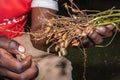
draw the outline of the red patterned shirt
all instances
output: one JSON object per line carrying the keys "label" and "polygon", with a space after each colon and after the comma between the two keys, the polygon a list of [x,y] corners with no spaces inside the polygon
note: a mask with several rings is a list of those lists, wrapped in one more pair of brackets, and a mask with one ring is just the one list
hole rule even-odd
{"label": "red patterned shirt", "polygon": [[[24,31],[24,27],[26,23],[27,19],[28,12],[31,10],[31,7],[41,7],[50,8],[56,10],[58,9],[57,2],[59,0],[0,0],[0,36],[3,35],[1,36],[6,36],[10,38],[14,38],[14,37],[22,35],[19,33]],[[32,2],[32,6],[31,4]]]}
{"label": "red patterned shirt", "polygon": [[26,23],[27,19],[27,15],[31,8],[31,1],[33,0],[0,0],[0,35],[6,36],[12,38],[20,35],[22,35],[18,33],[14,33],[14,31],[17,32],[23,32],[24,30],[24,26]]}

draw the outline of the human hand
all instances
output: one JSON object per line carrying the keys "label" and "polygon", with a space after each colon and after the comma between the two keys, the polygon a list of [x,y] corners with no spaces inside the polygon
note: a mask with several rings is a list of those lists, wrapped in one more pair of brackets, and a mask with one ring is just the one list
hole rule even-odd
{"label": "human hand", "polygon": [[26,56],[26,58],[21,61],[17,60],[14,56],[13,58],[13,54],[15,55],[19,54],[17,52],[25,53],[23,52],[25,52],[25,48],[15,41],[14,41],[2,36],[1,38],[0,36],[0,76],[6,77],[11,79],[14,80],[29,80],[35,77],[36,77],[38,70],[34,61],[32,61],[32,57],[30,56]]}
{"label": "human hand", "polygon": [[[83,44],[78,46],[83,47],[90,47],[94,45],[97,45],[102,43],[105,37],[106,38],[112,36],[114,27],[113,25],[108,25],[104,26],[101,26],[94,28],[89,27],[83,32],[88,33],[86,36],[81,38],[79,43],[77,42],[79,42],[78,40],[73,40],[72,43],[73,47],[75,43],[78,43],[79,45],[81,43]],[[78,32],[79,34],[79,29]]]}
{"label": "human hand", "polygon": [[101,44],[103,42],[104,38],[106,38],[112,36],[114,27],[113,25],[107,25],[105,26],[101,26],[94,28],[93,27],[89,33],[88,32],[87,38],[83,39],[83,46],[85,47],[89,47],[93,45]]}

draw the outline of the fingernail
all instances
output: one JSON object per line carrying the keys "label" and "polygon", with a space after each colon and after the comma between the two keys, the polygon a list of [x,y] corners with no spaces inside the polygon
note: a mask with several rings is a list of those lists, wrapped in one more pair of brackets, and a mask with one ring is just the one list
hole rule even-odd
{"label": "fingernail", "polygon": [[102,27],[98,27],[95,29],[99,30],[100,33],[105,33],[106,32],[106,28],[103,26],[104,27],[100,26]]}
{"label": "fingernail", "polygon": [[106,26],[110,31],[113,30],[114,26],[112,25],[108,25]]}
{"label": "fingernail", "polygon": [[19,46],[18,49],[18,51],[23,52],[25,52],[25,48],[23,46]]}

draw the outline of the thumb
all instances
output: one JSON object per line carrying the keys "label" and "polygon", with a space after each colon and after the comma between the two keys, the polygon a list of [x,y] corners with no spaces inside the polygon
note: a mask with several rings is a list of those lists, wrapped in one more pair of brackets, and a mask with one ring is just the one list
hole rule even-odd
{"label": "thumb", "polygon": [[19,52],[24,53],[25,51],[25,47],[24,47],[14,40],[9,39],[9,38],[2,36],[0,36],[0,48],[2,48],[6,50],[11,53],[16,54],[18,53],[16,52]]}
{"label": "thumb", "polygon": [[8,51],[14,53],[19,53],[17,52],[24,53],[25,51],[25,47],[21,45],[17,42],[14,40],[10,40],[8,47]]}

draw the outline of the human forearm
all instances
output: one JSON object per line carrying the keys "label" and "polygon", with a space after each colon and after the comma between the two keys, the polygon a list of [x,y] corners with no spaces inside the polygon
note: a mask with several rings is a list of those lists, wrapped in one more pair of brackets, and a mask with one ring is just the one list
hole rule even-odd
{"label": "human forearm", "polygon": [[[56,14],[57,11],[51,9],[39,7],[34,7],[36,8],[32,8],[32,24],[31,31],[34,32],[40,31],[38,32],[40,33],[44,32],[44,28],[46,27],[46,24],[44,20],[41,19],[45,18],[43,19],[49,19],[55,16],[53,15]],[[37,44],[36,44],[36,40],[33,40],[33,38],[35,37],[31,36],[31,39],[34,47],[39,49],[42,50],[46,51],[47,47],[46,42],[47,38],[42,39],[38,41],[37,40]]]}

